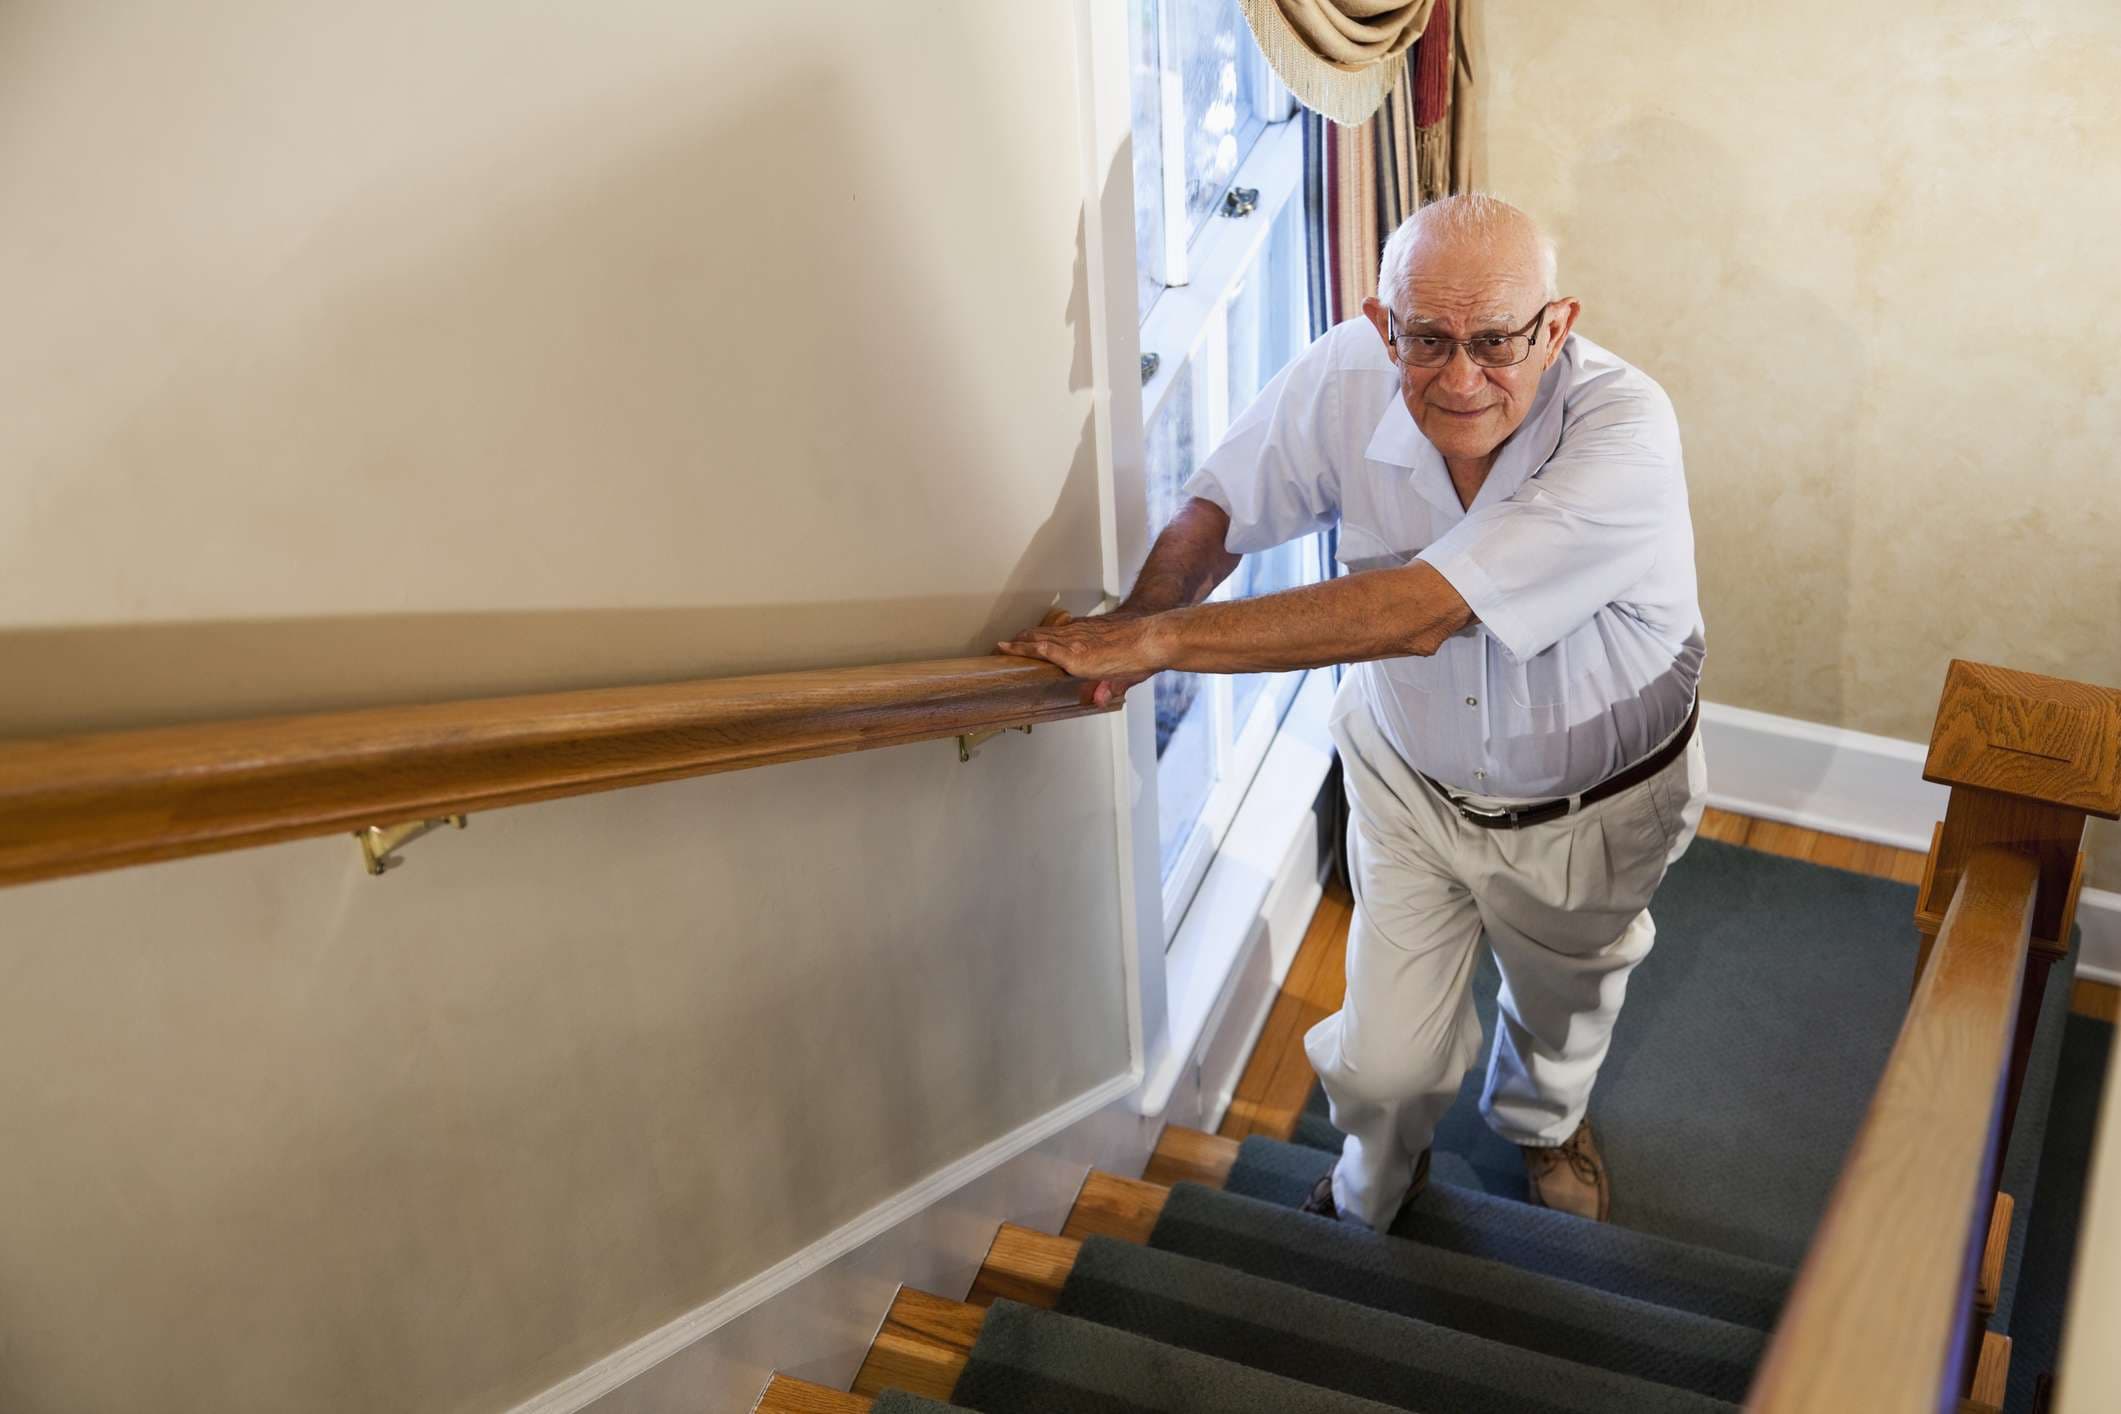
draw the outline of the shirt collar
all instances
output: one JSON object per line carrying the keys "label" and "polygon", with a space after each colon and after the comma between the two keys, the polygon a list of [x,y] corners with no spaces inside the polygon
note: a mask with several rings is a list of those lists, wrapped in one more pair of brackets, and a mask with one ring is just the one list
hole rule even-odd
{"label": "shirt collar", "polygon": [[[1550,459],[1560,442],[1566,389],[1575,372],[1575,339],[1572,334],[1552,367],[1545,372],[1524,422],[1504,445],[1475,500],[1474,509],[1509,498]],[[1393,392],[1364,452],[1366,459],[1409,469],[1413,484],[1423,497],[1455,516],[1465,514],[1440,453],[1418,428],[1395,381]]]}

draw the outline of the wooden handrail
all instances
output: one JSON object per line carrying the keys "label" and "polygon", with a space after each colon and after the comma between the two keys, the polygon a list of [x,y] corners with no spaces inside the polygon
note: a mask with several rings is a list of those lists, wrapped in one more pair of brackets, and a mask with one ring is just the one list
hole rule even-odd
{"label": "wooden handrail", "polygon": [[1988,1223],[1987,1188],[2026,955],[2030,949],[2039,870],[2033,856],[1993,844],[1973,852],[1964,868],[1895,1046],[1768,1350],[1746,1407],[1761,1414],[1855,1410],[1930,1414],[1954,1402],[1971,1317],[1967,1298]]}
{"label": "wooden handrail", "polygon": [[2121,815],[2121,691],[1955,659],[1948,669],[1924,776],[1952,787],[1946,815],[1935,834],[1914,914],[1922,941],[1913,1002],[1747,1401],[1753,1411],[1931,1411],[1968,1405],[1958,1397],[2000,1379],[2009,1341],[1985,1340],[1981,1369],[1972,1362],[1977,1270],[1992,1220],[2000,1146],[2009,1134],[2051,965],[2066,953],[2083,874],[2081,838],[2087,815]]}
{"label": "wooden handrail", "polygon": [[0,742],[0,886],[686,777],[1093,714],[1091,685],[1037,660],[996,656],[903,663]]}

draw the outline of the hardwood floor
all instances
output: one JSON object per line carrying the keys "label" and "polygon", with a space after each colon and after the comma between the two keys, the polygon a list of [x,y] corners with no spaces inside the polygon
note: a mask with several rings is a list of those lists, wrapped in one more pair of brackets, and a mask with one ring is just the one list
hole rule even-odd
{"label": "hardwood floor", "polygon": [[[1240,1140],[1254,1133],[1285,1140],[1291,1132],[1315,1078],[1302,1047],[1303,1034],[1314,1024],[1339,1009],[1345,987],[1344,960],[1352,903],[1342,890],[1329,888],[1316,913],[1247,1065],[1219,1132],[1225,1138]],[[1921,883],[1924,854],[1712,809],[1705,811],[1699,834],[1705,838],[1914,885]],[[2111,1022],[2121,1019],[2121,988],[2079,979],[2072,995],[2072,1011]]]}
{"label": "hardwood floor", "polygon": [[1254,1132],[1284,1140],[1292,1130],[1315,1078],[1302,1047],[1303,1034],[1339,1008],[1345,988],[1345,949],[1353,902],[1342,889],[1328,886],[1248,1062],[1236,1094],[1218,1131],[1222,1137],[1241,1140]]}

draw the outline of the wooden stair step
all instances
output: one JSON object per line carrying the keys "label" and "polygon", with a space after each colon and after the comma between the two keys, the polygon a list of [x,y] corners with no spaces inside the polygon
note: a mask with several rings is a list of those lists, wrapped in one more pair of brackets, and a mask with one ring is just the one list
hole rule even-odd
{"label": "wooden stair step", "polygon": [[2013,1213],[2014,1201],[2009,1193],[1998,1191],[1978,1270],[1974,1301],[1976,1309],[1985,1317],[1994,1313],[2000,1296],[2003,1270],[2007,1251]]}
{"label": "wooden stair step", "polygon": [[963,1371],[985,1315],[983,1307],[952,1301],[910,1288],[901,1287],[853,1384],[853,1393],[873,1397],[891,1387],[947,1403]]}
{"label": "wooden stair step", "polygon": [[1991,1332],[1985,1332],[1982,1337],[1976,1368],[1971,1387],[1961,1408],[1971,1405],[1977,1410],[2000,1411],[2005,1400],[2012,1343],[2010,1338]]}
{"label": "wooden stair step", "polygon": [[753,1414],[867,1414],[873,1403],[873,1399],[786,1376],[775,1374],[753,1408]]}
{"label": "wooden stair step", "polygon": [[1095,1234],[1135,1243],[1147,1242],[1171,1190],[1167,1186],[1150,1182],[1120,1178],[1100,1171],[1092,1171],[1085,1181],[1060,1235],[1080,1241]]}
{"label": "wooden stair step", "polygon": [[985,1309],[996,1299],[1005,1299],[1048,1310],[1055,1306],[1082,1245],[1076,1240],[1006,1223],[1001,1226],[967,1298],[968,1303]]}
{"label": "wooden stair step", "polygon": [[1143,1175],[1143,1181],[1168,1187],[1180,1181],[1190,1181],[1217,1188],[1225,1184],[1239,1154],[1239,1141],[1181,1126],[1166,1125]]}
{"label": "wooden stair step", "polygon": [[1146,1243],[1167,1200],[1171,1183],[1184,1180],[1220,1188],[1226,1181],[1239,1152],[1239,1143],[1184,1126],[1166,1126],[1142,1180],[1129,1180],[1096,1170],[1087,1176],[1059,1237],[1008,1222],[1000,1226],[966,1300],[983,1309],[999,1298],[1047,1309],[1056,1304],[1084,1238],[1099,1235],[1136,1243]]}

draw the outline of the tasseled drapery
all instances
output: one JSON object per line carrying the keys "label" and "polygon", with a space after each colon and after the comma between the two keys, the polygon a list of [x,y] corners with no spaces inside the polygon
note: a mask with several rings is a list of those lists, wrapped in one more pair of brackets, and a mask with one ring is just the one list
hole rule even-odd
{"label": "tasseled drapery", "polygon": [[1479,0],[1435,0],[1418,41],[1403,56],[1405,82],[1395,83],[1374,115],[1356,126],[1327,123],[1325,172],[1330,315],[1333,322],[1355,316],[1365,298],[1374,293],[1383,243],[1397,225],[1422,204],[1449,193],[1476,189],[1481,175],[1481,140],[1475,90],[1478,56],[1473,19]]}
{"label": "tasseled drapery", "polygon": [[1403,58],[1423,34],[1441,0],[1239,0],[1239,6],[1266,60],[1302,104],[1341,124],[1359,124],[1370,118],[1403,77]]}

